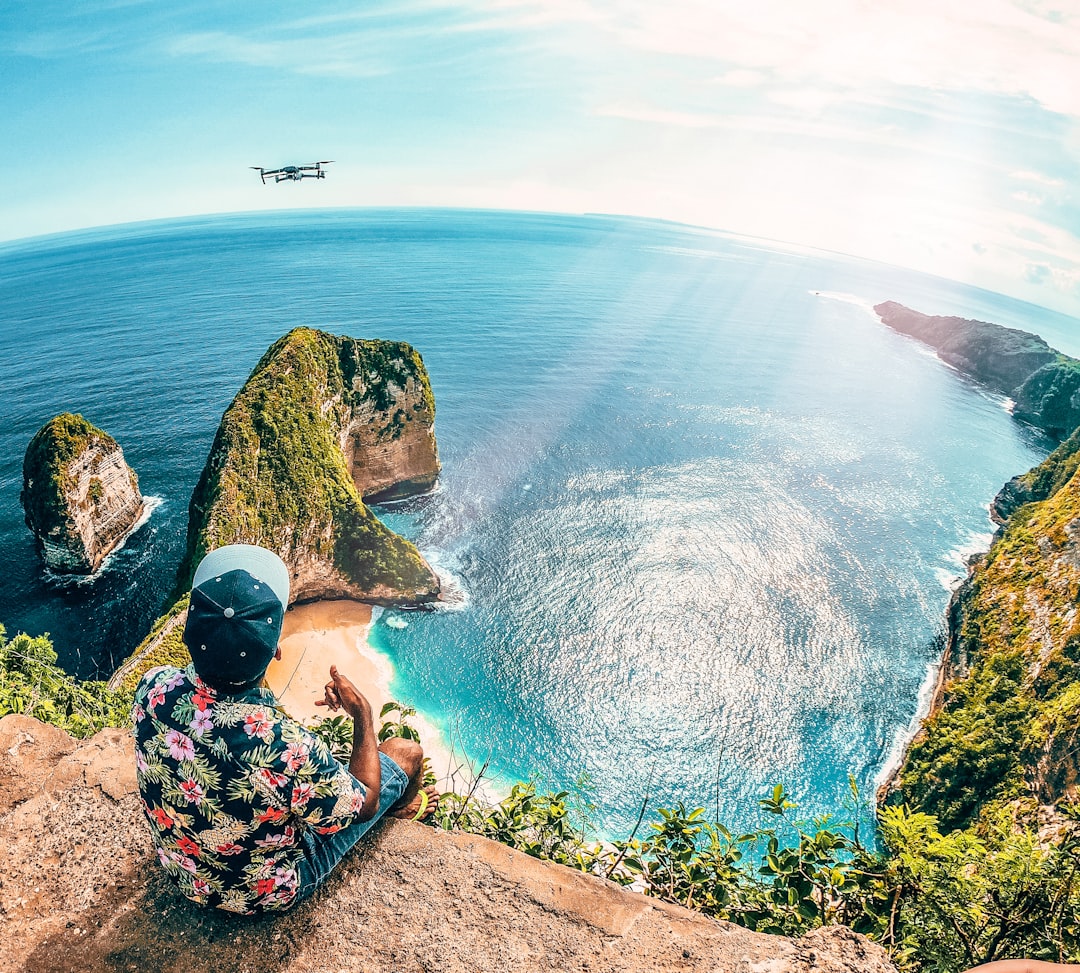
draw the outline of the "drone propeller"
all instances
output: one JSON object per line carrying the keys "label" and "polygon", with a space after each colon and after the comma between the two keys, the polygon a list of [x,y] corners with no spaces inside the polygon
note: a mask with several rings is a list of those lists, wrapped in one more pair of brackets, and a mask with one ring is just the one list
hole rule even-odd
{"label": "drone propeller", "polygon": [[316,165],[323,165],[330,164],[334,162],[334,160],[322,160],[324,161],[317,162]]}

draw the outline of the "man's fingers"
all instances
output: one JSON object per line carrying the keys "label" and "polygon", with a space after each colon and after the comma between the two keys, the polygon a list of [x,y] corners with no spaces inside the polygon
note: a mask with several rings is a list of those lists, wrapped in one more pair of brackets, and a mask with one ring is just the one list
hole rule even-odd
{"label": "man's fingers", "polygon": [[316,701],[316,705],[324,705],[328,707],[332,710],[337,710],[340,705],[340,699],[334,682],[328,682],[324,687],[324,701]]}

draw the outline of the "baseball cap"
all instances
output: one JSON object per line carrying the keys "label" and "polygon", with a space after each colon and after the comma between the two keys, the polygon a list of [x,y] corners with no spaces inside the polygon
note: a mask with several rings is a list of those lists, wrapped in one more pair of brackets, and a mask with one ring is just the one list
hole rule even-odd
{"label": "baseball cap", "polygon": [[183,638],[191,654],[196,672],[211,686],[221,689],[243,689],[259,680],[275,654],[289,597],[289,572],[283,561],[272,551],[253,545],[236,544],[222,547],[208,553],[196,568]]}

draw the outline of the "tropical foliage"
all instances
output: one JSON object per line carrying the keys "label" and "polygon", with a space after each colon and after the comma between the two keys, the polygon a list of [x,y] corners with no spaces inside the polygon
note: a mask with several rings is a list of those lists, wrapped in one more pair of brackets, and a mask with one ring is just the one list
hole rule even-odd
{"label": "tropical foliage", "polygon": [[8,640],[4,627],[0,624],[0,716],[15,713],[21,713],[61,728],[79,738],[87,737],[105,727],[126,725],[130,708],[130,696],[109,691],[104,682],[84,682],[75,680],[56,665],[57,656],[48,635],[32,637],[21,632]]}

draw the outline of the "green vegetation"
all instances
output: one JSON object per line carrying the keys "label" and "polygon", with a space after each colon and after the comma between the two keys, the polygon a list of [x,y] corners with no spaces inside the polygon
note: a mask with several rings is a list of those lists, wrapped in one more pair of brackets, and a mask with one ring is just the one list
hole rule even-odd
{"label": "green vegetation", "polygon": [[[223,417],[206,466],[191,500],[187,551],[177,590],[188,590],[194,566],[207,551],[227,543],[258,543],[282,553],[307,552],[331,560],[347,581],[364,591],[384,593],[389,600],[424,601],[435,597],[439,583],[412,544],[384,527],[362,502],[342,452],[341,438],[354,409],[372,413],[382,439],[397,438],[405,421],[434,422],[434,401],[421,357],[406,343],[340,338],[302,327],[286,335],[269,348]],[[396,391],[407,387],[420,388],[420,409],[407,416],[394,406]]]}
{"label": "green vegetation", "polygon": [[104,727],[126,725],[129,718],[131,694],[110,692],[104,682],[78,682],[56,665],[57,656],[48,635],[34,637],[21,633],[8,640],[4,627],[0,624],[0,716],[15,713],[21,713],[58,727],[78,738],[88,737]]}
{"label": "green vegetation", "polygon": [[1017,479],[1027,489],[1027,502],[1036,502],[1050,498],[1070,480],[1080,464],[1080,426],[1041,463]]}
{"label": "green vegetation", "polygon": [[1052,491],[1046,500],[1022,506],[1014,513],[957,597],[951,657],[966,664],[947,688],[943,706],[927,720],[909,755],[900,780],[904,799],[914,805],[933,808],[946,828],[966,826],[1001,802],[1019,799],[1054,804],[1063,792],[1056,782],[1076,779],[1076,748],[1066,745],[1080,719],[1080,618],[1075,608],[1080,590],[1080,562],[1074,553],[1080,537],[1080,485],[1075,477],[1053,489],[1065,469],[1075,468],[1075,455],[1056,454],[1035,472],[1041,490]]}
{"label": "green vegetation", "polygon": [[1016,404],[1014,414],[1043,428],[1056,437],[1068,435],[1080,422],[1080,408],[1077,403],[1076,393],[1080,390],[1080,361],[1059,353],[1054,361],[1044,365],[1027,378],[1015,393]]}
{"label": "green vegetation", "polygon": [[181,598],[162,616],[156,620],[148,634],[132,654],[130,664],[126,663],[114,676],[112,682],[120,678],[116,690],[121,693],[132,697],[142,677],[148,670],[165,664],[184,669],[191,661],[189,650],[182,640],[183,626],[177,623],[177,616],[187,609],[190,596],[189,592]]}
{"label": "green vegetation", "polygon": [[[432,826],[482,835],[537,857],[608,878],[649,895],[763,932],[799,936],[819,926],[841,922],[883,944],[902,971],[952,973],[1001,958],[1026,957],[1066,963],[1080,960],[1080,809],[1066,806],[1054,837],[1041,841],[1036,832],[1001,809],[979,828],[943,833],[935,816],[899,807],[882,808],[876,817],[877,850],[863,842],[867,812],[852,781],[851,820],[800,820],[781,785],[759,803],[766,821],[756,830],[738,836],[697,809],[658,809],[644,836],[602,843],[591,831],[592,800],[587,786],[547,793],[534,782],[515,784],[505,798],[492,804],[478,797],[475,779],[464,793],[443,793]],[[337,716],[315,727],[342,759],[351,746],[351,723]],[[416,739],[416,732],[406,721],[412,710],[391,702],[382,712],[397,718],[382,724],[380,739],[395,735]]]}

